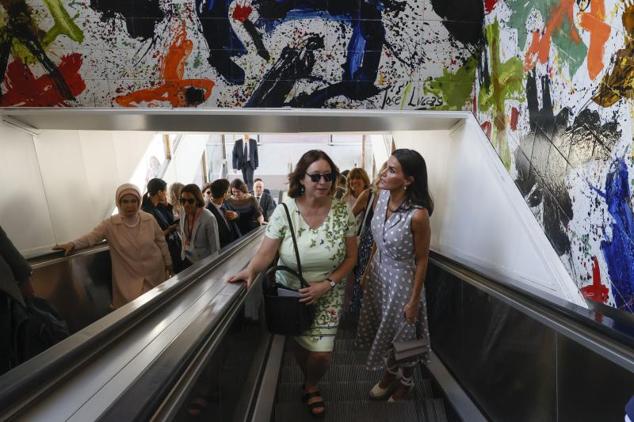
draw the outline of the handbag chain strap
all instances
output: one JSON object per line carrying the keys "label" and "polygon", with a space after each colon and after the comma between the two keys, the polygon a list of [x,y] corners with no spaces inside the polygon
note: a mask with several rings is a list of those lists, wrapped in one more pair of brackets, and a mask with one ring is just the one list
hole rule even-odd
{"label": "handbag chain strap", "polygon": [[[410,325],[407,320],[404,320],[394,337],[395,339],[398,338],[407,325]],[[418,339],[422,338],[422,334],[420,332],[419,324],[417,320],[414,324],[415,329],[415,333],[416,339]]]}
{"label": "handbag chain strap", "polygon": [[290,214],[288,207],[286,203],[280,203],[284,208],[288,222],[293,243],[297,264],[300,282],[303,285],[308,283],[304,282],[301,266],[300,256],[299,254],[298,247]]}

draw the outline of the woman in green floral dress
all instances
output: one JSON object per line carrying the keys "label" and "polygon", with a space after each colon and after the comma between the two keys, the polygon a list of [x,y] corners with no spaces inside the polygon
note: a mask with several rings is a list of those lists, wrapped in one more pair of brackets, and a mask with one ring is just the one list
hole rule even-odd
{"label": "woman in green floral dress", "polygon": [[[345,203],[333,199],[338,168],[323,151],[311,150],[302,156],[295,169],[289,176],[289,187],[287,204],[297,239],[303,275],[311,287],[300,289],[303,303],[316,305],[316,315],[312,327],[300,336],[294,338],[297,346],[295,355],[305,377],[304,398],[311,413],[320,417],[325,411],[325,406],[317,385],[329,367],[343,301],[345,275],[352,270],[356,262],[357,251],[355,218],[349,211]],[[246,269],[230,278],[229,282],[246,281],[248,285],[271,264],[277,251],[280,257],[277,265],[285,265],[297,270],[295,254],[286,214],[282,206],[278,206],[271,216],[264,239],[258,251]],[[300,287],[299,280],[284,272],[276,272],[277,282],[296,289]]]}

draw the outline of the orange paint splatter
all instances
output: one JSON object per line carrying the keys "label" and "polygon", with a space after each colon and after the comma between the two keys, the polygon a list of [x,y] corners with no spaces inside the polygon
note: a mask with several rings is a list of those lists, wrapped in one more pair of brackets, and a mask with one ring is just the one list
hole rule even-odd
{"label": "orange paint splatter", "polygon": [[[574,22],[573,16],[575,0],[562,0],[558,7],[554,8],[551,13],[550,18],[541,36],[536,32],[533,33],[531,44],[525,56],[524,67],[526,71],[531,70],[535,65],[535,54],[539,62],[543,64],[547,62],[549,56],[552,36],[554,31],[562,26],[566,17],[570,23]],[[573,42],[579,43],[581,40],[579,35],[572,24],[570,26],[570,35]]]}
{"label": "orange paint splatter", "polygon": [[591,79],[594,80],[604,67],[603,56],[604,46],[608,39],[611,31],[611,27],[603,21],[605,17],[605,9],[604,0],[593,0],[591,3],[591,12],[581,14],[580,23],[581,27],[590,32],[590,43],[587,58],[588,72]]}
{"label": "orange paint splatter", "polygon": [[186,59],[191,53],[194,44],[186,38],[186,28],[183,24],[170,47],[161,65],[161,73],[164,83],[154,88],[143,89],[115,98],[116,103],[125,107],[134,107],[143,102],[169,102],[172,107],[178,107],[195,106],[204,102],[210,96],[215,83],[208,79],[183,79]]}

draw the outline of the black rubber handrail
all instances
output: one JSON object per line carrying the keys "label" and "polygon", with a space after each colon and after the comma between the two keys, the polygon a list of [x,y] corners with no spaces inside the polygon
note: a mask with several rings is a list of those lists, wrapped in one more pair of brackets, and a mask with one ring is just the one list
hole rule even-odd
{"label": "black rubber handrail", "polygon": [[192,266],[175,277],[181,280],[163,291],[157,292],[151,291],[93,323],[35,357],[4,374],[0,378],[0,421],[4,416],[13,414],[45,393],[76,371],[87,361],[106,349],[108,345],[125,335],[128,331],[178,297],[196,280],[229,258],[237,251],[249,244],[253,239],[261,235],[263,227],[246,235],[224,248],[217,256],[208,258],[198,265]]}
{"label": "black rubber handrail", "polygon": [[538,294],[527,291],[515,285],[494,278],[459,262],[432,251],[429,256],[431,262],[473,286],[490,294],[497,296],[515,309],[526,314],[530,312],[534,317],[538,315],[544,318],[553,325],[556,330],[578,342],[588,342],[595,343],[598,347],[592,349],[597,353],[632,371],[634,367],[634,336],[630,333],[634,332],[634,326],[630,321],[623,319],[616,321],[609,316],[594,309],[587,309],[548,294]]}

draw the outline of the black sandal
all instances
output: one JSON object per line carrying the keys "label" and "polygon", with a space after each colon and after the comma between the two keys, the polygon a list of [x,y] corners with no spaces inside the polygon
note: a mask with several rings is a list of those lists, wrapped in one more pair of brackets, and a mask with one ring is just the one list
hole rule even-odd
{"label": "black sandal", "polygon": [[[318,418],[324,417],[326,409],[325,404],[321,396],[321,392],[318,389],[312,392],[304,392],[302,397],[302,401],[307,404],[308,410],[311,415],[315,417],[320,417]],[[310,399],[316,398],[319,397],[319,400],[314,401],[309,403]],[[316,409],[324,409],[319,412],[315,412]]]}

